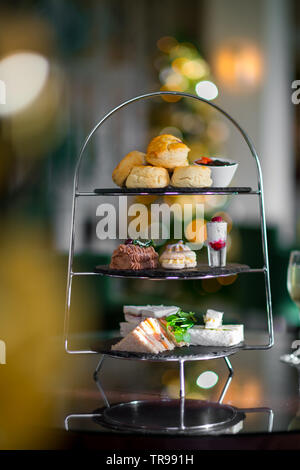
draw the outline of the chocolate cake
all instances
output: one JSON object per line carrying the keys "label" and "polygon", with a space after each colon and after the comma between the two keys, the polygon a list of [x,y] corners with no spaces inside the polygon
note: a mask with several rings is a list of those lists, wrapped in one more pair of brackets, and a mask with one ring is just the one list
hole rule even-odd
{"label": "chocolate cake", "polygon": [[146,247],[139,246],[134,244],[120,244],[118,248],[114,251],[111,260],[110,267],[111,269],[126,270],[135,270],[157,268],[158,266],[158,254],[152,246]]}

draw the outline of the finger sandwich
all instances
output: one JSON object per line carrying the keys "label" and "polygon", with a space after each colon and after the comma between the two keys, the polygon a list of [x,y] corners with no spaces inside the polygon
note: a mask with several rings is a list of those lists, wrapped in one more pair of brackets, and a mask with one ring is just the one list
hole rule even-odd
{"label": "finger sandwich", "polygon": [[244,330],[243,325],[223,325],[217,328],[208,328],[203,325],[195,325],[189,330],[190,338],[190,345],[213,346],[222,346],[227,347],[236,345],[244,341]]}
{"label": "finger sandwich", "polygon": [[154,318],[146,318],[120,341],[111,347],[112,350],[121,351],[157,354],[164,351],[173,350],[175,346],[173,342],[168,337],[160,321]]}
{"label": "finger sandwich", "polygon": [[124,316],[126,321],[134,323],[142,321],[142,319],[149,317],[158,318],[166,317],[166,316],[174,314],[179,310],[179,307],[175,306],[152,305],[140,306],[128,305],[124,305],[123,308]]}
{"label": "finger sandwich", "polygon": [[123,309],[125,320],[124,322],[120,322],[120,336],[123,337],[127,336],[129,333],[145,319],[148,317],[159,319],[166,317],[173,314],[177,313],[179,307],[175,306],[151,305],[140,306],[130,305],[124,305]]}

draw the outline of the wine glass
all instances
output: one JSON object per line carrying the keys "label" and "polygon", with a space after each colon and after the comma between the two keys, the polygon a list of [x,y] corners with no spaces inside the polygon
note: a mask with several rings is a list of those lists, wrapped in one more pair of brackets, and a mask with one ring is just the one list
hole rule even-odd
{"label": "wine glass", "polygon": [[[300,251],[292,251],[290,255],[288,268],[287,275],[287,288],[291,298],[296,304],[299,310],[300,315]],[[300,365],[300,339],[293,341],[292,346],[295,350],[293,353],[282,356],[281,360],[292,365]]]}

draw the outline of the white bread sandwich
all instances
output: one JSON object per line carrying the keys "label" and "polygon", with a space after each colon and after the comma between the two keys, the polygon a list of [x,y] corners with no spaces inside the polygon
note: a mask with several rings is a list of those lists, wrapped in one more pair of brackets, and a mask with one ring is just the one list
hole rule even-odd
{"label": "white bread sandwich", "polygon": [[218,328],[208,328],[204,326],[200,325],[196,325],[189,329],[190,341],[190,345],[213,346],[222,346],[227,347],[236,345],[244,341],[244,330],[243,325],[223,325]]}
{"label": "white bread sandwich", "polygon": [[132,322],[120,322],[120,335],[123,339],[126,336],[139,325],[140,321]]}
{"label": "white bread sandwich", "polygon": [[158,319],[149,317],[143,321],[130,332],[119,342],[111,347],[112,350],[134,352],[157,354],[161,352],[174,349],[174,343],[169,338],[164,328]]}
{"label": "white bread sandwich", "polygon": [[128,305],[124,305],[123,310],[124,316],[126,321],[138,324],[144,319],[149,317],[154,318],[161,318],[166,317],[172,314],[175,314],[180,308],[176,306],[151,305],[141,306]]}

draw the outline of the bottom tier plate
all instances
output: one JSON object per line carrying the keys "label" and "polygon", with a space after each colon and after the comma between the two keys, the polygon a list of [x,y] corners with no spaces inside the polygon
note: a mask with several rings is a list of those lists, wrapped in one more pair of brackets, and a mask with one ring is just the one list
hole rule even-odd
{"label": "bottom tier plate", "polygon": [[229,356],[244,348],[244,343],[229,347],[209,346],[187,346],[157,354],[141,353],[137,353],[111,350],[111,346],[116,343],[122,338],[115,338],[108,340],[100,341],[92,345],[92,350],[102,354],[117,358],[152,361],[182,361],[205,360],[214,359]]}
{"label": "bottom tier plate", "polygon": [[94,419],[100,424],[117,430],[153,433],[169,433],[216,432],[223,432],[241,423],[245,417],[244,413],[231,406],[213,402],[185,399],[166,399],[158,401],[135,401],[113,405],[111,407],[96,411]]}

